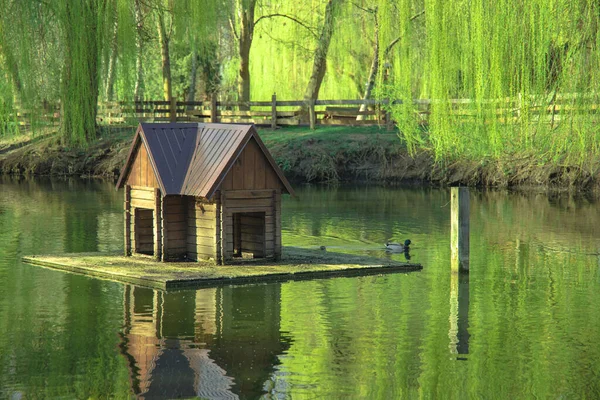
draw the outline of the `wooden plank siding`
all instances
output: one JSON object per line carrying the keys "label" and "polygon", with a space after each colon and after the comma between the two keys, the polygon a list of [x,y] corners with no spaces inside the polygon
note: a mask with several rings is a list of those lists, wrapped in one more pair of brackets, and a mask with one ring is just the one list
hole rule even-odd
{"label": "wooden plank siding", "polygon": [[186,242],[188,257],[193,260],[206,259],[217,259],[217,207],[216,203],[209,203],[197,198],[190,198],[187,205],[187,221]]}
{"label": "wooden plank siding", "polygon": [[281,184],[276,174],[273,170],[256,141],[252,138],[247,144],[225,177],[220,187],[222,191],[241,190],[248,190],[281,189]]}
{"label": "wooden plank siding", "polygon": [[153,188],[158,188],[159,186],[147,152],[146,146],[141,141],[137,148],[135,158],[126,181],[126,183],[132,186],[137,186]]}

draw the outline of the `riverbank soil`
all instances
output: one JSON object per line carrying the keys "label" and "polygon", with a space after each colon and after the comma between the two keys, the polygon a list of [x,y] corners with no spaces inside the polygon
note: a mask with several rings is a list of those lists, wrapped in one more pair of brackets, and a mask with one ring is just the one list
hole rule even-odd
{"label": "riverbank soil", "polygon": [[127,257],[116,254],[90,253],[79,253],[50,256],[30,256],[22,258],[26,263],[71,272],[112,280],[166,290],[181,287],[202,287],[223,284],[308,279],[336,276],[361,275],[416,271],[422,269],[422,265],[380,259],[373,257],[361,256],[318,250],[305,249],[285,246],[281,261],[265,260],[251,260],[223,266],[210,262],[159,262],[147,257]]}
{"label": "riverbank soil", "polygon": [[[305,127],[290,127],[274,130],[260,129],[259,134],[288,178],[301,182],[390,182],[501,187],[541,187],[562,190],[591,190],[600,188],[600,169],[598,165],[585,167],[540,163],[536,158],[524,156],[515,156],[505,160],[482,160],[436,161],[428,150],[420,150],[411,155],[397,132],[389,132],[383,127],[319,127],[315,131]],[[98,177],[117,178],[126,158],[135,131],[134,127],[112,127],[102,129],[97,140],[84,149],[78,148],[68,148],[61,145],[56,134],[44,132],[11,138],[0,138],[0,174]]]}

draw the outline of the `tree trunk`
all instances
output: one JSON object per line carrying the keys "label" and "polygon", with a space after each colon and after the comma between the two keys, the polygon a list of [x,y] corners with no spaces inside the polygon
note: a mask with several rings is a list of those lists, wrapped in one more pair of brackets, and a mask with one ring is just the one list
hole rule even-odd
{"label": "tree trunk", "polygon": [[[61,90],[61,125],[60,129],[63,141],[70,145],[84,145],[96,138],[96,124],[97,104],[99,92],[98,77],[98,39],[97,35],[98,27],[98,0],[81,0],[81,2],[65,2],[63,21],[65,38],[65,44],[63,78]],[[82,27],[85,27],[87,34],[81,34]]]}
{"label": "tree trunk", "polygon": [[315,53],[312,72],[304,97],[304,101],[317,100],[318,98],[320,87],[326,71],[326,62],[327,54],[334,28],[334,9],[343,0],[329,0],[326,7],[324,20],[322,30],[317,45]]}
{"label": "tree trunk", "polygon": [[[187,101],[191,102],[195,101],[196,87],[197,78],[198,60],[198,55],[195,46],[192,50],[191,61],[190,77]],[[188,109],[193,109],[193,106],[188,106]]]}
{"label": "tree trunk", "polygon": [[176,122],[175,104],[172,92],[171,65],[170,67],[169,38],[167,35],[164,20],[164,15],[162,11],[157,11],[157,25],[158,29],[162,60],[163,89],[164,95],[164,99],[169,102],[170,114],[170,122]]}
{"label": "tree trunk", "polygon": [[[249,65],[250,51],[253,39],[254,25],[254,16],[256,0],[242,0],[238,5],[238,11],[240,23],[240,32],[238,41],[240,61],[238,87],[239,102],[250,102],[250,78]],[[241,107],[241,109],[245,109],[248,107]]]}
{"label": "tree trunk", "polygon": [[136,76],[134,92],[134,97],[135,101],[142,101],[144,96],[143,65],[143,15],[142,11],[141,0],[134,0],[134,9],[136,25],[136,39],[135,37],[136,45]]}
{"label": "tree trunk", "polygon": [[[379,29],[377,16],[375,16],[375,40],[373,58],[367,82],[365,86],[365,90],[363,96],[363,100],[369,100],[374,86],[376,77],[378,72],[379,64]],[[365,101],[360,107],[359,110],[361,112],[367,111],[368,107]],[[366,116],[362,115],[358,115],[356,120],[364,120]]]}
{"label": "tree trunk", "polygon": [[117,4],[116,0],[113,0],[114,13],[113,16],[113,29],[111,41],[111,48],[107,74],[107,77],[105,91],[105,99],[108,101],[113,101],[114,89],[114,84],[116,76],[116,63],[118,48],[118,23]]}

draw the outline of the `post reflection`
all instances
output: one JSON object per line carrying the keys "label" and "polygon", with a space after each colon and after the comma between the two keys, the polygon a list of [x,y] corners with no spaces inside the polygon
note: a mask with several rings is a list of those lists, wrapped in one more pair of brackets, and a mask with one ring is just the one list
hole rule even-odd
{"label": "post reflection", "polygon": [[127,285],[124,291],[124,327],[121,337],[121,352],[127,361],[130,374],[130,382],[133,394],[141,398],[184,398],[195,397],[215,399],[257,398],[265,393],[265,386],[278,363],[278,356],[286,351],[289,345],[280,335],[280,285],[269,285],[204,289],[196,291],[164,292]]}
{"label": "post reflection", "polygon": [[469,272],[463,272],[461,273],[453,272],[451,274],[450,303],[450,328],[449,332],[450,346],[450,350],[452,354],[457,354],[457,360],[465,360],[468,358],[459,356],[469,354],[469,341],[470,335],[468,330],[469,324],[468,320],[469,308]]}

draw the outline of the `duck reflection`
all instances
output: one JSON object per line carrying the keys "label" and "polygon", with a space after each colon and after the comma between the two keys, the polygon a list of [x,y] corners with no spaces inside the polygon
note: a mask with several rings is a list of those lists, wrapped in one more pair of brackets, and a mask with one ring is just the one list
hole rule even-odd
{"label": "duck reflection", "polygon": [[238,287],[227,287],[194,291],[166,292],[126,285],[124,293],[124,326],[120,348],[128,363],[133,394],[141,398],[182,398],[197,397],[211,399],[257,398],[265,393],[265,386],[278,363],[278,356],[289,348],[289,343],[280,335],[280,284]]}

